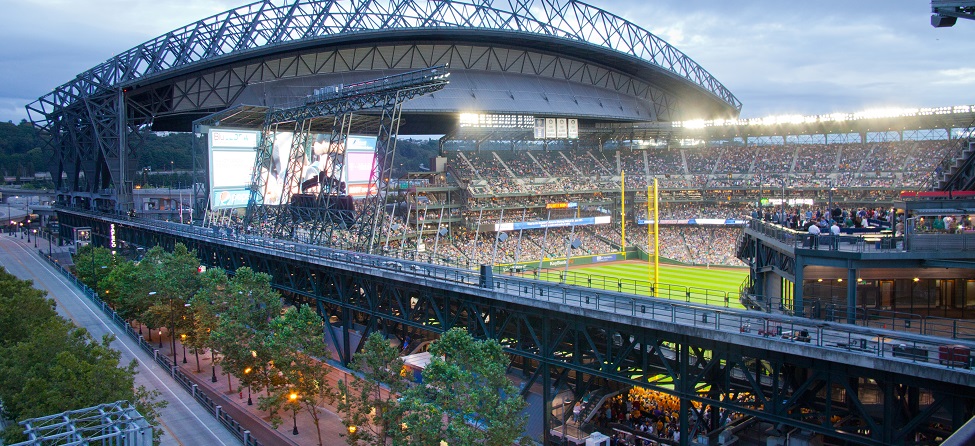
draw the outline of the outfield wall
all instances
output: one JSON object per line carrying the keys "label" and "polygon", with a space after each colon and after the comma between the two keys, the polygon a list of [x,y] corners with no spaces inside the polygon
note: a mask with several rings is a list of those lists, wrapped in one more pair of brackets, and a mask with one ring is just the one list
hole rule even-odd
{"label": "outfield wall", "polygon": [[[630,248],[624,253],[615,253],[569,257],[568,262],[569,266],[582,266],[594,264],[626,260],[646,260],[646,255],[641,256],[637,250]],[[561,268],[566,267],[566,258],[546,258],[540,262],[536,261],[532,262],[521,262],[513,264],[504,264],[498,265],[495,269],[501,272],[520,271],[529,271],[538,269]]]}

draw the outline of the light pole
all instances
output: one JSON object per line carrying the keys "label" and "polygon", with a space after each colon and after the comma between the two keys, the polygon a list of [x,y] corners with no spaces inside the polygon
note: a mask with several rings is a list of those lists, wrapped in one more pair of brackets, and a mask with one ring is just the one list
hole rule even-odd
{"label": "light pole", "polygon": [[[251,392],[250,388],[249,379],[247,385],[248,395],[247,404],[252,406]],[[245,377],[249,375],[249,374],[252,370],[252,368],[248,367],[244,370]]]}
{"label": "light pole", "polygon": [[34,235],[34,245],[36,249],[38,247],[37,238],[37,229],[33,229]]}
{"label": "light pole", "polygon": [[212,373],[211,382],[216,384],[217,380],[215,369],[216,368],[215,359],[214,355],[215,353],[214,349],[211,346],[211,367]]}
{"label": "light pole", "polygon": [[171,339],[173,358],[173,363],[175,367],[177,360],[175,341],[175,313],[173,307],[173,298],[170,294],[169,299],[170,304],[171,334]]}
{"label": "light pole", "polygon": [[181,341],[181,345],[183,350],[183,354],[182,363],[187,365],[185,341],[186,339],[186,335],[185,333],[180,335]]}
{"label": "light pole", "polygon": [[293,405],[292,409],[293,411],[293,428],[292,435],[298,435],[298,430],[296,422],[297,403],[297,399],[298,395],[294,391],[289,395],[289,399]]}
{"label": "light pole", "polygon": [[[161,327],[158,328],[159,334],[159,343],[158,348],[162,349],[162,331]],[[158,293],[154,291],[150,291],[147,296],[154,296]],[[151,339],[151,328],[150,330],[150,341]]]}

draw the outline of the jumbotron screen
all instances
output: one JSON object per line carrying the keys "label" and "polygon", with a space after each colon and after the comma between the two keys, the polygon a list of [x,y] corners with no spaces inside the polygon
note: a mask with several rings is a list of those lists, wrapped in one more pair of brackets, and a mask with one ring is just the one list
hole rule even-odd
{"label": "jumbotron screen", "polygon": [[246,207],[249,198],[249,188],[253,179],[256,151],[260,137],[260,132],[244,130],[212,130],[208,131],[209,141],[209,153],[210,209],[216,209]]}
{"label": "jumbotron screen", "polygon": [[377,138],[372,136],[349,135],[346,140],[345,155],[345,167],[343,171],[343,178],[347,185],[348,194],[357,198],[362,198],[368,195],[371,191],[375,192],[376,188],[374,173],[376,166],[376,146]]}

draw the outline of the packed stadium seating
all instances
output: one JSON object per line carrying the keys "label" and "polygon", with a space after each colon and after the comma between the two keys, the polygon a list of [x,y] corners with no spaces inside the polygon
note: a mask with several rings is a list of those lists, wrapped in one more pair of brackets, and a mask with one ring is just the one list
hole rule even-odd
{"label": "packed stadium seating", "polygon": [[[440,192],[425,192],[426,182],[417,179],[418,193],[400,195],[402,202],[391,219],[382,221],[383,249],[402,255],[466,265],[524,263],[582,255],[596,255],[621,252],[623,243],[619,215],[620,171],[625,171],[627,197],[625,245],[650,252],[646,226],[636,222],[647,218],[646,186],[655,178],[660,185],[659,226],[660,255],[690,265],[744,265],[734,254],[741,228],[733,223],[750,217],[769,220],[803,231],[810,222],[822,222],[832,209],[839,208],[841,226],[859,227],[867,224],[896,226],[896,218],[886,207],[900,191],[925,189],[934,181],[934,170],[946,155],[956,152],[955,141],[905,141],[862,144],[796,144],[748,146],[731,145],[678,148],[549,151],[541,150],[513,150],[458,151],[449,153],[445,185],[457,186],[465,193],[450,195]],[[499,223],[528,222],[611,215],[611,224],[508,231],[506,240],[496,241],[496,233],[485,227]],[[332,238],[337,245],[350,247],[358,243],[356,230],[336,229]],[[239,220],[222,222],[233,231],[262,230],[240,227]],[[546,209],[550,203],[576,203],[572,209]],[[297,238],[311,237],[306,227],[296,229]],[[581,246],[568,250],[568,241],[578,239]],[[783,209],[782,199],[800,201]]]}
{"label": "packed stadium seating", "polygon": [[[679,147],[654,147],[643,150],[627,149],[509,150],[458,151],[447,154],[450,178],[470,193],[461,229],[453,228],[449,240],[437,248],[472,263],[530,261],[545,257],[564,257],[569,228],[522,231],[494,249],[493,234],[474,236],[478,224],[562,218],[545,212],[544,205],[553,201],[599,203],[603,193],[619,195],[621,172],[625,170],[626,190],[638,191],[627,222],[627,245],[646,247],[646,226],[637,226],[633,220],[645,217],[644,191],[655,177],[661,189],[660,220],[772,218],[779,208],[761,208],[763,198],[813,199],[814,206],[788,207],[787,223],[799,227],[807,222],[806,211],[824,211],[831,203],[843,206],[849,216],[892,200],[900,190],[924,189],[931,184],[935,167],[957,146],[955,141],[932,140],[858,143],[742,145]],[[675,260],[696,264],[743,265],[733,254],[739,229],[734,227],[669,224],[660,227],[661,255]],[[575,235],[583,244],[573,255],[619,252],[622,239],[617,217],[612,224],[577,228]],[[619,209],[600,209],[604,213],[618,213]],[[503,219],[498,208],[506,207]],[[612,199],[604,202],[611,208]]]}

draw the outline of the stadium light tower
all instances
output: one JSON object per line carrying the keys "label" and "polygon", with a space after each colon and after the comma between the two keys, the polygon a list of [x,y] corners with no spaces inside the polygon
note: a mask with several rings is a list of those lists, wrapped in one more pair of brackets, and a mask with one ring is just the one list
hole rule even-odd
{"label": "stadium light tower", "polygon": [[975,0],[960,1],[944,0],[932,0],[931,3],[932,10],[931,23],[936,28],[953,26],[956,22],[958,18],[969,19],[975,19]]}

